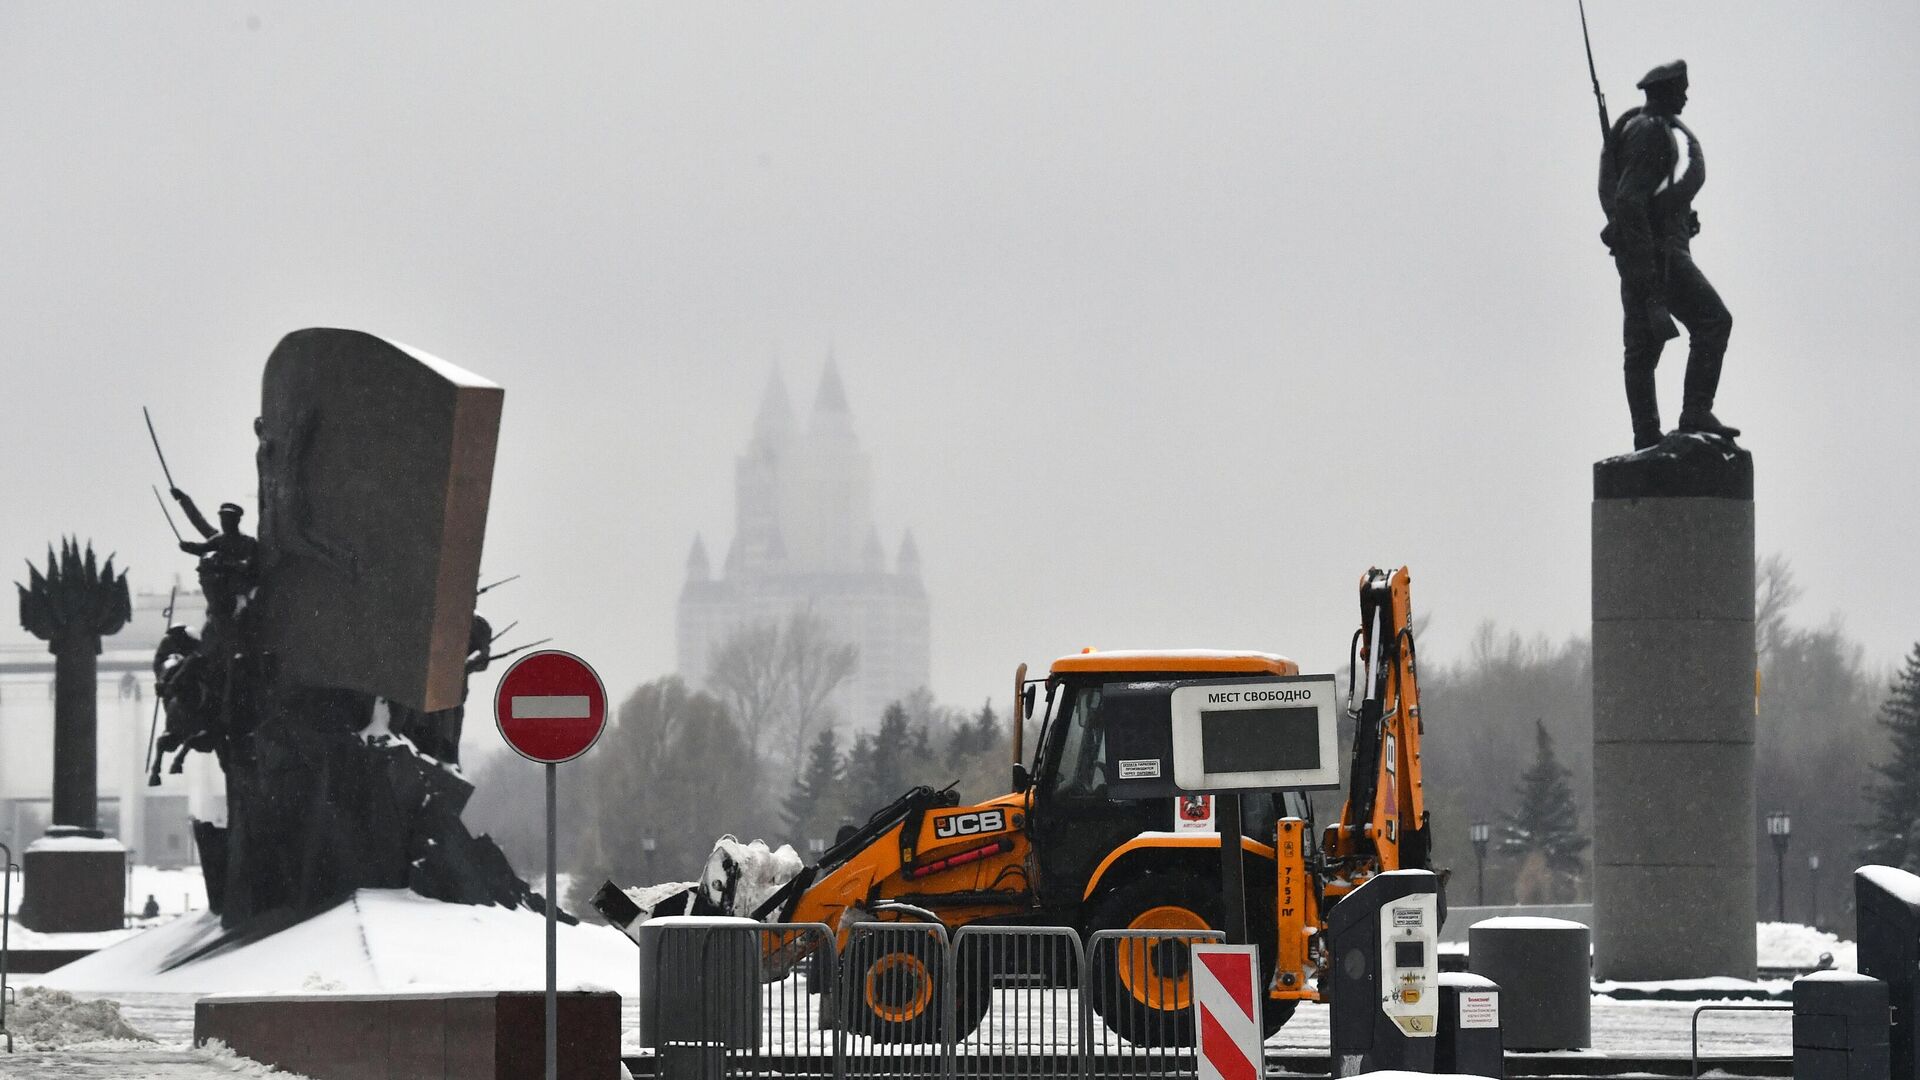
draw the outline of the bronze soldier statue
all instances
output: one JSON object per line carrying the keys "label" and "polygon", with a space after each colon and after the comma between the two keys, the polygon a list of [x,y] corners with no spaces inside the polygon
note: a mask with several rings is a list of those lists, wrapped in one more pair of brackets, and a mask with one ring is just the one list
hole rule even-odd
{"label": "bronze soldier statue", "polygon": [[229,621],[238,613],[243,601],[249,599],[258,579],[258,541],[241,532],[239,526],[243,509],[234,503],[223,503],[217,512],[222,526],[217,530],[208,522],[188,495],[177,487],[171,489],[171,495],[181,506],[188,519],[204,538],[204,542],[180,541],[179,548],[200,557],[197,570],[210,617]]}
{"label": "bronze soldier statue", "polygon": [[1637,451],[1657,444],[1662,437],[1654,374],[1666,340],[1678,335],[1673,318],[1685,325],[1691,340],[1678,430],[1734,439],[1740,431],[1717,420],[1712,410],[1733,318],[1691,256],[1690,241],[1700,228],[1691,204],[1706,178],[1700,142],[1678,118],[1687,101],[1688,77],[1684,59],[1653,68],[1637,85],[1647,93],[1645,106],[1625,112],[1611,130],[1601,161],[1600,198],[1609,223],[1602,235],[1613,255],[1622,282],[1625,387]]}

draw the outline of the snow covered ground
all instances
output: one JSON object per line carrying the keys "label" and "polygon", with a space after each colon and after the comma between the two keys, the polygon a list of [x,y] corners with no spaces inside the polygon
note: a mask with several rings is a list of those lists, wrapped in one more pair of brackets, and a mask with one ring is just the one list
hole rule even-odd
{"label": "snow covered ground", "polygon": [[[78,991],[200,994],[539,989],[544,987],[544,917],[530,911],[443,903],[403,890],[364,890],[333,909],[265,939],[162,972],[168,958],[213,941],[220,933],[217,917],[204,912],[183,917],[48,974],[31,978],[43,985]],[[632,997],[638,988],[637,954],[631,941],[611,927],[584,925],[558,927],[559,971],[563,988],[606,988]]]}
{"label": "snow covered ground", "polygon": [[[235,1073],[204,1070],[239,1067],[190,1054],[193,1003],[207,993],[279,993],[417,991],[436,989],[539,989],[544,982],[543,918],[531,912],[438,903],[404,891],[363,891],[343,905],[273,937],[162,973],[165,958],[218,936],[217,921],[204,913],[188,915],[48,975],[18,977],[16,981],[117,1000],[126,1023],[157,1041],[141,1053],[179,1071],[151,1073],[185,1080]],[[637,1052],[638,953],[631,941],[611,927],[561,926],[559,967],[562,986],[613,989],[623,995],[623,1050]],[[1594,1052],[1685,1056],[1696,1002],[1619,1001],[1597,995],[1593,1000]],[[995,1015],[971,1043],[1043,1032],[1070,1044],[1079,1000],[1072,990],[998,992]],[[1791,1018],[1787,1012],[1708,1014],[1702,1021],[1703,1049],[1712,1054],[1789,1055]],[[801,983],[794,979],[761,988],[770,1014],[765,1029],[793,1052],[821,1052],[831,1044],[817,1029],[817,998],[807,996]],[[1839,967],[1853,967],[1852,945],[1804,927],[1764,923],[1758,930],[1763,964],[1809,968],[1821,952],[1833,952]],[[26,1056],[0,1065],[0,1077],[119,1075],[105,1063],[118,1052],[123,1066],[133,1050],[64,1051],[70,1070],[53,1072],[48,1062],[26,1072]],[[1306,1004],[1268,1044],[1275,1049],[1325,1051],[1328,1039],[1328,1010]]]}

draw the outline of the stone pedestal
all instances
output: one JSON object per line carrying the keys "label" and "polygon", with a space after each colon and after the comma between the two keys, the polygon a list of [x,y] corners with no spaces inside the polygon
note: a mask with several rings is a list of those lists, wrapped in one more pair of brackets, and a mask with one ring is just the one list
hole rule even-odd
{"label": "stone pedestal", "polygon": [[1592,517],[1595,975],[1602,980],[1632,981],[1723,975],[1751,978],[1755,974],[1754,607],[1754,520],[1751,455],[1725,440],[1674,434],[1654,449],[1595,463]]}
{"label": "stone pedestal", "polygon": [[53,831],[28,846],[20,859],[23,875],[19,921],[23,927],[42,933],[90,932],[121,929],[125,925],[126,851],[119,841],[72,831]]}

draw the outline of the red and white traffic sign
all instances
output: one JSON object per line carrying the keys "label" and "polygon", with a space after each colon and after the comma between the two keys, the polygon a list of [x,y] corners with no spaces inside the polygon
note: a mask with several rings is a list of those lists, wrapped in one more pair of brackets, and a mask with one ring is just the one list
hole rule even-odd
{"label": "red and white traffic sign", "polygon": [[598,740],[606,720],[606,696],[603,684],[592,667],[575,655],[554,649],[531,653],[514,662],[500,679],[495,696],[495,720],[504,739],[516,752],[531,760],[548,764],[563,763],[581,755]]}
{"label": "red and white traffic sign", "polygon": [[1198,1075],[1201,1080],[1260,1080],[1264,1072],[1260,993],[1256,947],[1251,945],[1221,945],[1196,943],[1191,946],[1193,995],[1198,1048]]}

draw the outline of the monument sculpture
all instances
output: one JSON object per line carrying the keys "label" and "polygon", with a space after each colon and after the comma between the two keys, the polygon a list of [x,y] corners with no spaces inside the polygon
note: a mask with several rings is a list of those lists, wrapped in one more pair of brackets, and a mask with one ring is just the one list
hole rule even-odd
{"label": "monument sculpture", "polygon": [[226,774],[227,821],[193,823],[212,907],[235,934],[281,925],[321,910],[359,888],[405,888],[444,901],[542,907],[489,838],[469,835],[459,816],[473,789],[456,767],[466,677],[493,658],[491,629],[473,610],[503,391],[483,378],[416,350],[348,329],[308,329],[286,335],[267,360],[256,432],[260,516],[258,541],[240,532],[241,508],[226,504],[213,530],[179,489],[173,494],[205,540],[180,545],[198,556],[209,603],[204,628],[171,627],[153,661],[167,721],[157,752],[175,755],[172,772],[191,751],[213,753]]}
{"label": "monument sculpture", "polygon": [[1623,320],[1625,386],[1636,451],[1655,447],[1663,438],[1655,385],[1655,371],[1666,341],[1676,337],[1675,318],[1689,331],[1689,353],[1678,432],[1735,438],[1740,431],[1719,421],[1712,412],[1732,323],[1730,312],[1691,256],[1691,240],[1701,229],[1692,202],[1705,181],[1705,162],[1699,140],[1679,118],[1687,101],[1688,73],[1684,59],[1653,68],[1636,84],[1646,93],[1645,105],[1626,111],[1606,133],[1599,174],[1599,198],[1608,221],[1601,237],[1612,253],[1620,277]]}
{"label": "monument sculpture", "polygon": [[[1653,68],[1639,83],[1647,102],[1610,125],[1597,77],[1593,79],[1603,133],[1599,194],[1608,222],[1603,234],[1621,278],[1627,394],[1635,451],[1598,462],[1593,467],[1592,540],[1594,855],[1594,972],[1598,978],[1624,981],[1754,974],[1754,525],[1752,456],[1732,441],[1739,433],[1712,413],[1732,317],[1692,258],[1690,243],[1700,226],[1691,202],[1706,178],[1700,142],[1678,118],[1687,101],[1687,66],[1679,61]],[[1653,374],[1665,342],[1677,336],[1676,317],[1690,332],[1690,352],[1678,430],[1662,435]],[[1661,919],[1644,917],[1650,897],[1661,905]]]}
{"label": "monument sculpture", "polygon": [[45,642],[55,658],[55,718],[51,824],[45,837],[30,845],[23,855],[22,924],[39,932],[115,930],[122,925],[125,851],[116,843],[104,840],[98,826],[98,774],[97,665],[102,639],[119,631],[132,617],[131,601],[125,571],[115,572],[112,556],[99,565],[90,543],[82,550],[76,539],[63,540],[58,558],[49,547],[45,572],[29,563],[29,583],[17,586],[21,627]]}

